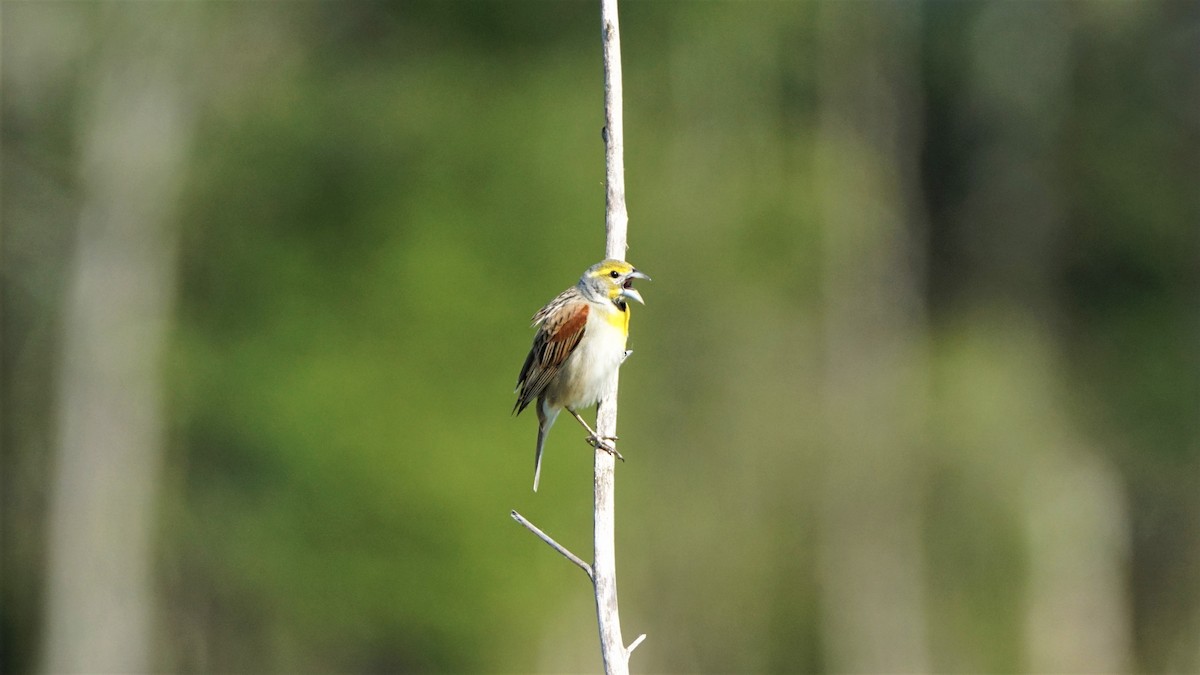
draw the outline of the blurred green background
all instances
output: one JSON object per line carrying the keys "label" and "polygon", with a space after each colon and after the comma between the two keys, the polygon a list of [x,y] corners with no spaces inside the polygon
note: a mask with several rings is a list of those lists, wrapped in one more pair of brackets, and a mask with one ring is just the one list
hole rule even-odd
{"label": "blurred green background", "polygon": [[[535,418],[510,418],[515,378],[532,337],[527,318],[603,254],[602,77],[597,2],[193,3],[2,3],[2,373],[3,529],[0,669],[6,672],[594,672],[600,669],[591,589],[580,573],[508,518],[514,507],[584,558],[591,557],[591,455],[570,420],[551,433],[540,493],[531,493]],[[631,664],[639,672],[1197,672],[1200,662],[1200,7],[1195,2],[629,2],[622,4],[630,260],[648,273],[621,379],[617,538],[620,599],[625,640],[648,633]]]}

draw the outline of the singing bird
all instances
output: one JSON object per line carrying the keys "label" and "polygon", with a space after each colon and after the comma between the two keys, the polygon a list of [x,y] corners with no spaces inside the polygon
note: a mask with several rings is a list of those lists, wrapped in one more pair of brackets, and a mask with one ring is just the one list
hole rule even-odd
{"label": "singing bird", "polygon": [[562,292],[534,315],[532,321],[537,330],[531,348],[518,377],[514,415],[518,415],[535,399],[539,423],[535,459],[534,492],[538,488],[543,450],[548,431],[564,407],[588,432],[588,443],[621,457],[609,442],[616,438],[601,438],[578,413],[578,409],[596,404],[607,390],[625,358],[630,315],[629,300],[645,304],[639,292],[632,287],[634,279],[651,279],[625,261],[608,259],[589,267],[574,286]]}

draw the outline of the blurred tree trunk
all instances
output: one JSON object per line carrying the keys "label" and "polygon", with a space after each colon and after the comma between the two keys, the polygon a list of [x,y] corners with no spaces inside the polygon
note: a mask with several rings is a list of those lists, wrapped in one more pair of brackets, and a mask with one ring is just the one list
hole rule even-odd
{"label": "blurred tree trunk", "polygon": [[[1063,312],[1056,278],[1068,215],[1057,149],[1065,146],[1063,137],[1071,102],[1071,50],[1073,27],[1070,6],[1058,4],[992,4],[979,14],[971,36],[971,67],[963,116],[987,122],[986,132],[968,172],[970,181],[965,201],[962,251],[977,303],[1033,319],[994,327],[993,336],[1011,332],[1008,341],[1052,346]],[[1037,379],[1028,390],[1049,393],[1049,402],[1027,415],[1037,442],[1018,444],[1006,457],[992,457],[994,476],[1013,476],[1005,491],[1022,496],[1016,505],[1029,549],[1023,656],[1031,672],[1123,672],[1131,668],[1128,587],[1129,518],[1127,501],[1115,468],[1090,447],[1064,415],[1045,413],[1067,408],[1058,355],[1046,347],[1046,367],[1029,370]],[[1026,467],[1014,475],[997,465],[1015,461]]]}
{"label": "blurred tree trunk", "polygon": [[918,17],[912,6],[900,4],[823,3],[818,13],[818,90],[820,104],[817,147],[818,201],[822,218],[825,347],[824,398],[829,463],[820,503],[819,572],[825,664],[829,670],[852,672],[917,672],[930,670],[926,640],[920,510],[923,482],[916,454],[925,443],[927,413],[926,314],[922,296],[925,266],[920,254],[926,227],[918,193],[920,126],[917,74]]}
{"label": "blurred tree trunk", "polygon": [[176,208],[191,128],[179,64],[185,41],[170,7],[138,5],[106,6],[95,18],[108,35],[84,82],[95,82],[80,110],[78,183],[80,194],[77,240],[65,305],[58,399],[58,445],[50,506],[46,606],[42,667],[49,672],[146,672],[152,670],[153,606],[153,538],[164,429],[162,362],[173,302],[177,241]]}

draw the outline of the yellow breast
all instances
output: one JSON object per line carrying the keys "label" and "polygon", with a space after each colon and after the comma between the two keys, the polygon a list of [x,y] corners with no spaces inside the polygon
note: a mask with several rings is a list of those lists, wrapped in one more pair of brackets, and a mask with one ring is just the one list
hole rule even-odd
{"label": "yellow breast", "polygon": [[606,313],[605,319],[611,325],[621,331],[623,335],[628,335],[630,315],[630,309],[627,305],[624,311],[613,311]]}

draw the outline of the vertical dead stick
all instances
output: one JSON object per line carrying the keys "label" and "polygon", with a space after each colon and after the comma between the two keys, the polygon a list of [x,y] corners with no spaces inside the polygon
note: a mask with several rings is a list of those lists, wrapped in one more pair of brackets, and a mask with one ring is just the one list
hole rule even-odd
{"label": "vertical dead stick", "polygon": [[[629,654],[646,638],[642,634],[627,649],[623,642],[618,611],[615,562],[615,536],[614,455],[597,447],[594,463],[594,561],[590,567],[516,513],[512,514],[515,519],[590,575],[594,586],[600,642],[606,675],[627,675]],[[606,258],[625,260],[628,218],[625,199],[622,106],[622,86],[617,0],[601,0],[604,82],[605,125],[602,134],[606,151]],[[599,436],[616,438],[617,377],[613,377],[611,388],[598,404],[596,429]]]}
{"label": "vertical dead stick", "polygon": [[603,136],[606,147],[606,211],[605,215],[606,237],[606,257],[624,260],[627,247],[627,229],[628,219],[625,192],[623,122],[622,111],[623,103],[619,29],[616,0],[601,0],[602,4],[605,125]]}
{"label": "vertical dead stick", "polygon": [[[594,559],[592,567],[601,648],[605,671],[608,675],[628,673],[628,653],[622,639],[618,609],[615,562],[615,534],[614,455],[598,449],[595,454],[594,473]],[[603,52],[605,125],[603,137],[606,145],[606,254],[608,258],[624,259],[627,246],[627,227],[628,219],[625,196],[622,106],[622,81],[617,0],[601,0]],[[616,437],[617,399],[617,377],[613,378],[612,388],[600,402],[597,412],[597,433],[601,436]]]}

